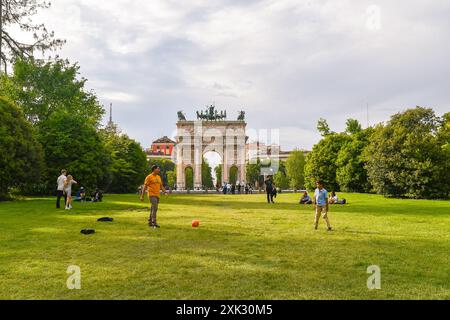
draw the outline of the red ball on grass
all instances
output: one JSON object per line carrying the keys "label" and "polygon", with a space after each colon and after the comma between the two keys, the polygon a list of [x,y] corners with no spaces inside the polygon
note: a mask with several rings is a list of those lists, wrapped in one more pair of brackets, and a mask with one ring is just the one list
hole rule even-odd
{"label": "red ball on grass", "polygon": [[194,228],[198,228],[200,224],[200,221],[199,220],[196,220],[192,221],[192,227]]}

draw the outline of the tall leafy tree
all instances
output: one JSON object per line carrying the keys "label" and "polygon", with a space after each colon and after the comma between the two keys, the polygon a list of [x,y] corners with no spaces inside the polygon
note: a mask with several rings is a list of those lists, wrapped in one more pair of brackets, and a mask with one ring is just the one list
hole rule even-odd
{"label": "tall leafy tree", "polygon": [[449,153],[445,146],[445,138],[442,138],[442,123],[446,121],[436,116],[432,109],[417,107],[392,116],[390,121],[385,125],[379,125],[372,137],[371,142],[366,151],[367,167],[369,177],[376,191],[387,196],[415,198],[447,198],[450,191],[450,158]]}
{"label": "tall leafy tree", "polygon": [[354,119],[348,119],[346,123],[346,128],[345,132],[348,134],[353,135],[358,133],[362,131],[362,127],[358,120]]}
{"label": "tall leafy tree", "polygon": [[172,171],[168,171],[167,173],[167,177],[168,183],[169,188],[173,188],[175,186],[177,179],[176,170]]}
{"label": "tall leafy tree", "polygon": [[172,161],[168,159],[164,159],[160,158],[161,159],[153,159],[149,160],[148,173],[150,173],[150,168],[154,165],[155,165],[159,166],[161,170],[160,175],[164,185],[169,185],[169,183],[167,173],[171,171],[176,171],[175,166],[175,165]]}
{"label": "tall leafy tree", "polygon": [[64,168],[68,170],[81,185],[91,191],[98,187],[103,189],[108,186],[110,177],[111,156],[110,152],[106,149],[99,133],[93,125],[85,121],[84,117],[77,114],[70,113],[65,110],[54,111],[46,121],[41,124],[38,133],[38,140],[44,147],[46,173],[44,180],[47,192],[52,192],[55,188],[55,182],[60,170]]}
{"label": "tall leafy tree", "polygon": [[229,170],[229,183],[232,184],[236,184],[238,179],[238,168],[236,166],[232,166]]}
{"label": "tall leafy tree", "polygon": [[79,66],[66,60],[45,61],[29,59],[28,60],[20,59],[15,62],[12,76],[3,76],[0,83],[0,88],[3,92],[6,95],[23,109],[26,116],[33,124],[38,125],[48,119],[55,111],[64,110],[71,114],[75,114],[86,121],[98,127],[104,113],[104,109],[100,104],[94,92],[88,91],[85,87],[87,80],[84,78],[79,79]]}
{"label": "tall leafy tree", "polygon": [[212,169],[207,159],[205,158],[203,158],[202,167],[202,185],[205,187],[210,188],[214,188],[214,185],[212,175]]}
{"label": "tall leafy tree", "polygon": [[185,170],[185,186],[187,190],[193,190],[194,188],[194,177],[193,170],[191,167],[187,167]]}
{"label": "tall leafy tree", "polygon": [[126,135],[115,131],[109,131],[107,130],[103,132],[103,137],[106,147],[111,153],[112,162],[110,174],[111,174],[111,182],[107,190],[112,193],[129,193],[137,191],[138,186],[142,184],[148,171],[148,166],[145,152],[143,150],[140,144]]}
{"label": "tall leafy tree", "polygon": [[450,111],[442,116],[442,122],[438,132],[438,143],[443,146],[442,147],[444,153],[448,156],[450,155]]}
{"label": "tall leafy tree", "polygon": [[214,168],[214,172],[216,177],[216,185],[220,187],[223,183],[222,178],[222,165],[220,164]]}
{"label": "tall leafy tree", "polygon": [[305,156],[303,152],[299,150],[294,150],[289,156],[286,162],[286,175],[289,181],[290,186],[295,189],[302,189],[305,185],[305,177],[304,170],[306,162]]}
{"label": "tall leafy tree", "polygon": [[257,160],[257,163],[247,163],[246,166],[246,178],[247,182],[251,184],[256,186],[257,183],[259,183],[261,175],[261,165],[260,160]]}
{"label": "tall leafy tree", "polygon": [[347,127],[346,132],[350,138],[349,142],[342,147],[338,154],[336,162],[337,168],[336,175],[336,179],[342,191],[351,192],[370,192],[372,188],[368,178],[367,171],[365,167],[366,163],[363,153],[370,141],[370,138],[373,132],[373,128],[368,128],[363,130],[361,126],[357,120],[349,119],[347,122]]}
{"label": "tall leafy tree", "polygon": [[315,186],[315,182],[319,179],[325,182],[327,189],[336,191],[340,190],[339,184],[336,177],[336,173],[338,168],[337,161],[339,152],[351,139],[347,134],[337,133],[334,133],[327,135],[317,144],[313,148],[312,152],[307,155],[305,169],[305,187],[312,190]]}
{"label": "tall leafy tree", "polygon": [[0,200],[8,197],[8,192],[12,187],[21,188],[27,188],[39,181],[41,172],[43,167],[42,150],[40,144],[36,141],[32,126],[26,120],[21,110],[13,103],[4,97],[0,97],[0,193]]}
{"label": "tall leafy tree", "polygon": [[[6,74],[8,62],[12,62],[17,58],[31,58],[37,52],[44,54],[46,51],[60,48],[66,41],[56,38],[54,32],[47,29],[43,23],[34,23],[31,17],[35,16],[41,9],[46,9],[50,7],[50,2],[39,0],[0,0],[0,68],[4,69]],[[23,41],[24,36],[17,37],[17,33],[11,32],[14,30],[20,30],[24,33],[29,35],[30,41]]]}
{"label": "tall leafy tree", "polygon": [[318,120],[317,129],[322,136],[324,137],[333,133],[330,129],[330,128],[327,121],[325,119],[321,118]]}

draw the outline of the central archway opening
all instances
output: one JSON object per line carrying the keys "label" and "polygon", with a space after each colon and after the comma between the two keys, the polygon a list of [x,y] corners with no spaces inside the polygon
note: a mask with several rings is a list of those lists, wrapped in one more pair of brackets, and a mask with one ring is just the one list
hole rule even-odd
{"label": "central archway opening", "polygon": [[212,188],[221,188],[223,183],[222,178],[222,165],[223,161],[219,153],[215,151],[208,151],[203,155],[202,176],[202,182],[205,187]]}

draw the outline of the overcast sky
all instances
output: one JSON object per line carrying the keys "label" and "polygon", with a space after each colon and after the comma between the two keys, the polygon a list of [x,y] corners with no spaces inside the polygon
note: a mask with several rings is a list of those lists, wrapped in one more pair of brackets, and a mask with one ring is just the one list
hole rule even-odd
{"label": "overcast sky", "polygon": [[226,108],[230,119],[235,119],[239,110],[246,110],[248,126],[255,129],[280,129],[281,149],[288,150],[294,148],[310,149],[320,138],[316,130],[317,119],[326,118],[334,131],[343,130],[347,118],[355,118],[367,125],[366,105],[369,104],[369,120],[371,124],[389,119],[390,114],[418,105],[433,107],[439,115],[450,110],[450,0],[398,0],[394,1],[336,0],[329,1],[277,0],[179,0],[55,0],[51,8],[39,16],[56,35],[68,41],[59,55],[80,63],[82,76],[88,79],[88,87],[96,92],[104,106],[114,103],[114,120],[124,131],[147,148],[155,138],[174,135],[177,112],[182,109],[191,120],[195,117],[195,111],[213,103],[221,110]]}

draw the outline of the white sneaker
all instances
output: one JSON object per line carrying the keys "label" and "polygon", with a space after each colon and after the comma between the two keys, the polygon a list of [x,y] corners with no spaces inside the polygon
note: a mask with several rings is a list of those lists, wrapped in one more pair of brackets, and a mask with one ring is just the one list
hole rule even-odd
{"label": "white sneaker", "polygon": [[72,205],[69,205],[69,209],[72,209]]}

